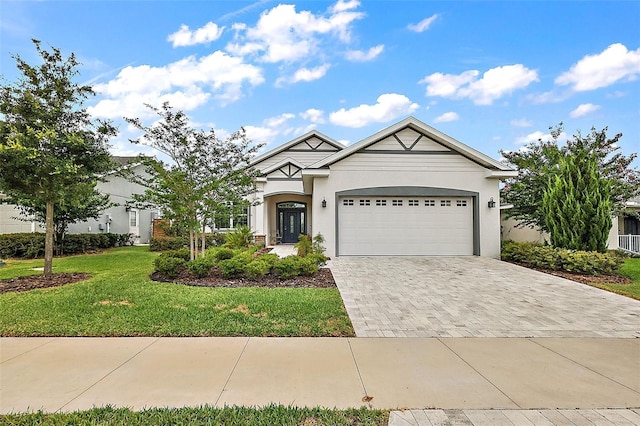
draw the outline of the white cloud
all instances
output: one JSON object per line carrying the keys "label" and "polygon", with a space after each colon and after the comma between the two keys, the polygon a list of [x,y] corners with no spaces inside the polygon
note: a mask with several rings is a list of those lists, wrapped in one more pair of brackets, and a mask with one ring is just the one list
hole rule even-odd
{"label": "white cloud", "polygon": [[330,8],[331,11],[335,13],[339,12],[343,12],[349,10],[357,8],[360,4],[361,3],[357,0],[352,0],[346,1],[342,0],[338,0],[338,2]]}
{"label": "white cloud", "polygon": [[524,119],[517,119],[511,120],[510,125],[516,127],[523,127],[523,128],[527,127],[531,127],[533,124],[531,121],[523,118]]}
{"label": "white cloud", "polygon": [[577,118],[591,113],[600,109],[601,108],[599,105],[595,105],[590,103],[585,103],[587,104],[582,104],[577,107],[577,108],[570,112],[570,117],[573,118]]}
{"label": "white cloud", "polygon": [[587,55],[571,67],[569,71],[565,72],[555,79],[556,85],[570,85],[575,92],[587,91],[609,86],[619,81],[634,81],[640,73],[640,47],[634,51],[629,51],[623,44],[617,43],[609,46],[603,52],[593,55]]}
{"label": "white cloud", "polygon": [[420,33],[426,31],[431,25],[439,16],[438,14],[435,14],[430,17],[424,19],[418,23],[416,24],[409,24],[407,28],[412,31]]}
{"label": "white cloud", "polygon": [[305,68],[301,68],[295,72],[292,81],[293,83],[301,81],[307,82],[319,79],[323,77],[327,72],[330,67],[330,64],[325,64],[311,69]]}
{"label": "white cloud", "polygon": [[178,31],[168,36],[167,40],[173,43],[173,47],[189,46],[199,44],[208,43],[216,40],[223,34],[224,27],[218,27],[218,25],[212,22],[208,22],[208,23],[194,31],[191,31],[187,25],[182,25]]}
{"label": "white cloud", "polygon": [[459,115],[457,113],[453,112],[447,112],[435,118],[434,121],[435,123],[448,122],[455,121],[459,119]]}
{"label": "white cloud", "polygon": [[355,50],[347,51],[345,56],[347,60],[355,62],[365,62],[370,61],[376,58],[384,49],[384,45],[380,44],[371,48],[367,51]]}
{"label": "white cloud", "polygon": [[158,106],[167,99],[174,107],[186,110],[191,110],[207,102],[212,95],[224,103],[235,101],[242,96],[242,87],[246,84],[255,86],[265,82],[260,68],[243,62],[241,58],[230,56],[220,50],[198,59],[193,55],[161,67],[154,67],[147,65],[124,67],[116,77],[108,82],[93,86],[94,90],[103,97],[94,107],[89,108],[89,112],[95,116],[117,118],[139,112],[143,114],[146,109],[142,104],[147,103]]}
{"label": "white cloud", "polygon": [[483,73],[482,78],[478,78],[479,70],[468,70],[458,75],[450,74],[435,73],[427,76],[418,82],[427,84],[426,95],[457,99],[468,98],[478,105],[490,105],[494,101],[515,91],[526,87],[533,82],[539,81],[537,71],[531,70],[520,64],[497,67]]}
{"label": "white cloud", "polygon": [[373,105],[368,105],[364,104],[347,110],[343,108],[330,114],[329,119],[332,124],[348,127],[357,128],[362,127],[374,122],[388,122],[400,116],[407,115],[412,113],[419,108],[419,105],[410,101],[406,96],[393,93],[379,95],[377,99],[377,103]]}
{"label": "white cloud", "polygon": [[304,119],[309,121],[313,123],[322,124],[326,123],[325,122],[324,115],[324,111],[317,109],[312,108],[300,113],[300,116]]}
{"label": "white cloud", "polygon": [[[248,137],[255,143],[263,143],[268,145],[274,142],[277,136],[289,133],[292,128],[287,124],[291,119],[295,118],[295,114],[289,113],[284,113],[277,116],[267,118],[263,120],[261,126],[248,125],[244,127]],[[269,148],[265,146],[264,150]]]}
{"label": "white cloud", "polygon": [[[544,133],[540,131],[536,131],[527,135],[516,138],[516,144],[526,144],[539,141],[547,142],[553,140],[553,137],[548,133]],[[566,138],[566,133],[562,132],[558,138],[559,141]]]}
{"label": "white cloud", "polygon": [[260,54],[260,60],[268,63],[287,62],[293,62],[305,59],[318,52],[322,40],[319,35],[334,34],[343,42],[349,42],[352,22],[364,17],[364,13],[351,11],[360,4],[356,1],[350,1],[346,2],[341,0],[331,7],[327,14],[314,14],[308,11],[296,12],[295,5],[287,4],[280,4],[267,11],[262,13],[256,25],[252,27],[245,25],[233,25],[236,32],[236,41],[227,45],[227,51],[236,54]]}

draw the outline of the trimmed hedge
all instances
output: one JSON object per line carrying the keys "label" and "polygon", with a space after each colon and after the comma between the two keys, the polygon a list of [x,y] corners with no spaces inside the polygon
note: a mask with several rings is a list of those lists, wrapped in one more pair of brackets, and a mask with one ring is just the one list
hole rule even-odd
{"label": "trimmed hedge", "polygon": [[[45,233],[15,233],[13,234],[4,234],[0,235],[0,258],[20,258],[27,259],[44,257],[45,242]],[[90,251],[100,250],[123,245],[127,245],[131,243],[131,234],[124,234],[103,233],[99,234],[69,234],[65,235],[62,247],[62,252],[66,255],[81,254]],[[57,244],[54,249],[58,249]]]}
{"label": "trimmed hedge", "polygon": [[546,245],[524,242],[502,241],[501,256],[502,260],[514,262],[537,268],[552,270],[558,270],[593,275],[614,273],[624,262],[624,257],[614,253],[603,253],[571,250],[551,247]]}
{"label": "trimmed hedge", "polygon": [[[157,238],[151,238],[150,243],[150,251],[156,251],[177,250],[185,247],[189,247],[189,237],[159,237]],[[207,247],[221,246],[225,240],[225,235],[220,233],[215,233],[205,235],[205,240]],[[201,239],[198,239],[198,247],[201,247]]]}

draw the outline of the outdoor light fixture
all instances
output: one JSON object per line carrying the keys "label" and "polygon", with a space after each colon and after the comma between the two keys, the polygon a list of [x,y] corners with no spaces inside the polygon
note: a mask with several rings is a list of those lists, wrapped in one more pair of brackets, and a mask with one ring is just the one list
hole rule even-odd
{"label": "outdoor light fixture", "polygon": [[496,204],[493,198],[492,196],[488,202],[488,207],[490,208],[494,208]]}
{"label": "outdoor light fixture", "polygon": [[321,203],[322,207],[325,208],[327,207],[327,202],[325,198],[323,196],[323,199]]}

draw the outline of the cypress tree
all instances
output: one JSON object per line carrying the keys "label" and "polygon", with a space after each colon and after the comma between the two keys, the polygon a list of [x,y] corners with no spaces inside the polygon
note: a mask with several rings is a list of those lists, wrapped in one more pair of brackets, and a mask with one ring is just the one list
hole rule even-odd
{"label": "cypress tree", "polygon": [[604,252],[606,250],[608,235],[611,224],[610,183],[599,174],[596,156],[590,155],[580,157],[568,155],[559,159],[559,171],[554,178],[549,180],[543,195],[542,206],[545,221],[545,225],[549,231],[551,244],[555,247],[577,250],[596,251]]}

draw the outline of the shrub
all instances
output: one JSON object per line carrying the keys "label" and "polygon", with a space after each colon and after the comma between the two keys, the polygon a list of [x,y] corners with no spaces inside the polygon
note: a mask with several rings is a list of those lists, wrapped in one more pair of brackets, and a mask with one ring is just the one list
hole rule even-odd
{"label": "shrub", "polygon": [[502,251],[501,256],[503,260],[511,261],[542,269],[559,270],[584,274],[609,274],[615,272],[624,262],[624,258],[612,253],[606,253],[579,251],[556,248],[550,246],[531,243],[526,242],[522,243],[518,243],[511,241],[504,241],[502,244]]}
{"label": "shrub", "polygon": [[182,260],[189,261],[190,259],[190,253],[189,249],[185,248],[180,248],[182,249],[174,250],[168,250],[164,252],[159,256],[162,257],[170,257],[184,259]]}
{"label": "shrub", "polygon": [[[16,233],[14,234],[6,234],[0,235],[0,257],[11,258],[39,258],[44,256],[45,233]],[[130,234],[121,234],[103,233],[101,234],[69,234],[65,235],[61,247],[57,242],[55,246],[56,254],[65,254],[69,255],[82,253],[109,248],[117,246],[120,240]]]}
{"label": "shrub", "polygon": [[217,265],[224,277],[232,277],[237,276],[241,274],[245,271],[245,267],[252,261],[251,255],[246,253],[242,253],[236,255],[232,258],[219,261]]}
{"label": "shrub", "polygon": [[177,250],[189,245],[188,244],[188,239],[181,237],[161,237],[157,238],[151,238],[150,243],[150,251],[156,251]]}
{"label": "shrub", "polygon": [[213,265],[213,260],[205,257],[201,257],[196,259],[192,260],[187,263],[187,268],[190,273],[199,278],[202,278],[208,276]]}
{"label": "shrub", "polygon": [[323,253],[315,253],[315,252],[308,255],[307,258],[314,262],[316,265],[321,266],[325,265],[328,259]]}
{"label": "shrub", "polygon": [[313,246],[311,236],[304,234],[300,234],[297,242],[294,246],[297,250],[297,255],[301,257],[305,257],[312,252]]}
{"label": "shrub", "polygon": [[180,272],[184,269],[187,262],[184,259],[176,257],[169,257],[161,255],[154,260],[155,271],[169,278],[174,278],[178,276]]}
{"label": "shrub", "polygon": [[270,263],[264,260],[260,259],[256,259],[246,265],[244,269],[244,272],[246,276],[253,279],[264,276],[269,273],[272,267]]}
{"label": "shrub", "polygon": [[279,260],[274,266],[275,271],[279,274],[281,278],[288,279],[300,275],[312,275],[318,272],[318,266],[313,259],[299,257],[299,256],[291,255],[293,256],[288,256]]}
{"label": "shrub", "polygon": [[[315,254],[324,254],[325,250],[324,244],[325,240],[322,234],[318,233],[313,238],[313,248],[312,252]],[[326,262],[326,258],[325,256],[325,260]]]}
{"label": "shrub", "polygon": [[217,247],[215,248],[207,249],[205,257],[213,259],[214,262],[217,263],[222,260],[231,259],[236,254],[233,249],[226,247]]}
{"label": "shrub", "polygon": [[253,233],[248,226],[240,226],[226,234],[224,246],[231,248],[247,248],[252,244],[253,240]]}
{"label": "shrub", "polygon": [[270,253],[266,253],[259,256],[256,260],[261,260],[259,261],[266,262],[270,267],[271,270],[280,259],[278,255]]}

